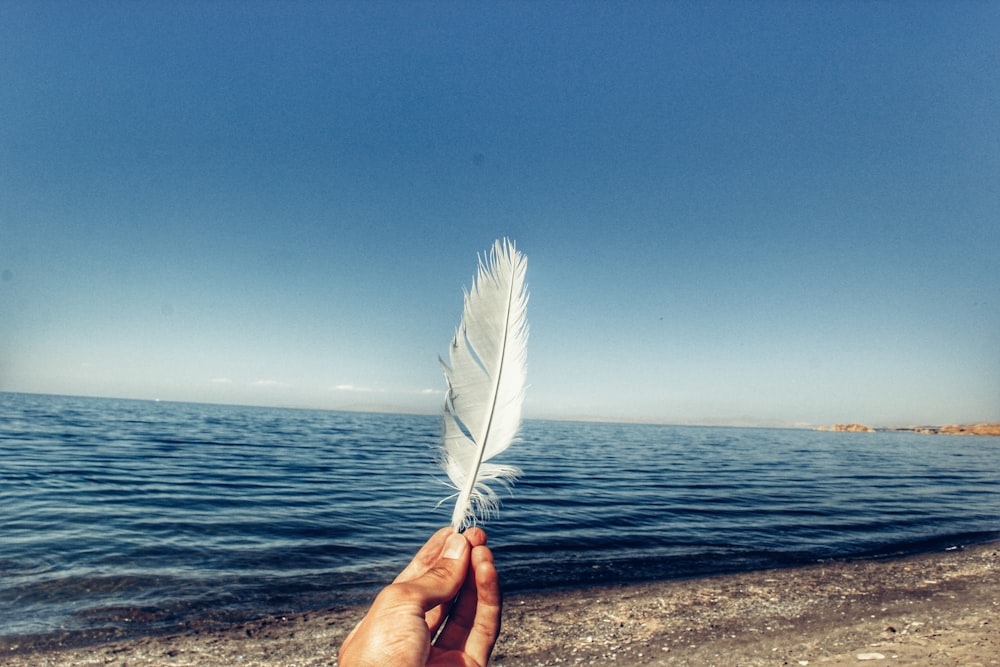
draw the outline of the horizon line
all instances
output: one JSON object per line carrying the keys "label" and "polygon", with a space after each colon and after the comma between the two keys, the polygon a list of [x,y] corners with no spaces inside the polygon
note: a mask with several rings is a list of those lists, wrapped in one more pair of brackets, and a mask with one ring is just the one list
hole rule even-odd
{"label": "horizon line", "polygon": [[[830,427],[845,424],[853,424],[858,422],[843,422],[815,424],[810,422],[759,419],[746,416],[730,418],[705,418],[675,421],[655,418],[616,418],[604,416],[551,416],[524,417],[523,421],[551,421],[575,423],[623,424],[662,426],[738,428],[801,430],[823,430],[837,432]],[[164,403],[229,407],[261,408],[365,414],[406,415],[435,417],[440,415],[438,411],[408,410],[397,407],[338,408],[291,404],[226,402],[168,399],[90,394],[68,394],[31,391],[0,390],[0,393],[37,396]],[[871,426],[877,431],[895,431],[922,428],[936,428],[944,426],[968,426],[997,423],[987,420],[969,422],[886,424]]]}

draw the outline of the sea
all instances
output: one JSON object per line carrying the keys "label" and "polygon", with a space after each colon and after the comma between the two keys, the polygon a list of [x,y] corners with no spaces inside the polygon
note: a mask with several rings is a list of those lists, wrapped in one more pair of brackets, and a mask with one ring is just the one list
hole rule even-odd
{"label": "sea", "polygon": [[[0,637],[39,636],[102,630],[128,634],[167,632],[196,623],[223,623],[366,602],[395,575],[433,531],[449,522],[452,492],[436,462],[442,423],[437,417],[0,393]],[[523,468],[523,477],[504,495],[501,513],[484,524],[506,592],[676,579],[848,559],[881,558],[956,548],[1000,539],[1000,438],[576,422],[528,420],[519,441],[500,460]]]}

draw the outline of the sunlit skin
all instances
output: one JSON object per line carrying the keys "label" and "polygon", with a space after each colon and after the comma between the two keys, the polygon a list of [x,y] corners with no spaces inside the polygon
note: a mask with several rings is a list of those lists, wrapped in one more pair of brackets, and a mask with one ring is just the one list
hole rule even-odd
{"label": "sunlit skin", "polygon": [[345,667],[421,667],[425,665],[475,667],[485,667],[500,631],[501,597],[497,574],[485,532],[478,528],[471,528],[460,534],[449,528],[443,528],[434,534],[390,585],[380,592],[366,615],[347,637],[340,650],[339,664]]}

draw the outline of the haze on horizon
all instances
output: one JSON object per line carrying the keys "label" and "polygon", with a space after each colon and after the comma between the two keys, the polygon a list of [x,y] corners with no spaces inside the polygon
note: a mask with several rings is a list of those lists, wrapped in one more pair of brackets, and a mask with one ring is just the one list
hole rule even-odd
{"label": "haze on horizon", "polygon": [[658,3],[174,3],[158,6],[112,3],[9,3],[0,11],[0,391],[359,410],[437,413],[444,391],[437,356],[446,352],[478,254],[504,235],[528,255],[531,298],[526,418],[804,426],[858,421],[874,426],[1000,421],[1000,65],[1000,6],[995,3]]}

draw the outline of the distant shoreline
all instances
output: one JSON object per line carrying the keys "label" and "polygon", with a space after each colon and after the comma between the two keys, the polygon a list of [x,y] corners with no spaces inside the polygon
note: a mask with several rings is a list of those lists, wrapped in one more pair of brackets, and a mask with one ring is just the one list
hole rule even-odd
{"label": "distant shoreline", "polygon": [[819,426],[815,430],[821,431],[844,432],[904,432],[924,434],[958,435],[971,436],[1000,436],[1000,423],[983,423],[963,425],[954,424],[941,426],[915,426],[875,428],[857,423],[849,424],[835,424],[831,426]]}

